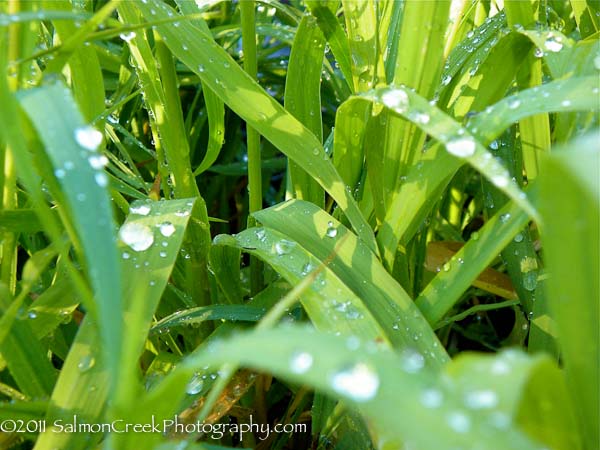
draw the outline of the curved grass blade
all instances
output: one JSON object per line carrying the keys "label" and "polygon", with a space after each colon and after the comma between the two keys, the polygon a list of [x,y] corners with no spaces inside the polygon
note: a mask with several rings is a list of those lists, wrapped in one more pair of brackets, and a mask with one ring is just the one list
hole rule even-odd
{"label": "curved grass blade", "polygon": [[213,306],[193,308],[177,312],[166,317],[153,326],[150,331],[151,334],[162,333],[176,327],[195,325],[205,321],[214,320],[224,320],[236,322],[240,321],[245,322],[256,322],[260,320],[265,313],[265,309],[246,305],[211,305]]}
{"label": "curved grass blade", "polygon": [[404,290],[384,268],[379,261],[360,240],[341,224],[322,210],[307,202],[292,200],[254,214],[257,220],[266,226],[299,243],[320,261],[324,261],[333,255],[330,267],[340,280],[359,297],[385,332],[393,346],[397,348],[412,346],[421,352],[432,367],[440,367],[449,359],[429,326]]}
{"label": "curved grass blade", "polygon": [[[347,336],[355,335],[365,340],[388,342],[380,327],[360,300],[329,268],[324,267],[307,290],[302,293],[301,302],[315,327],[324,331],[337,332]],[[237,234],[235,238],[227,235],[221,235],[215,238],[215,245],[227,245],[239,248],[259,258],[270,265],[290,283],[296,285],[318,268],[322,262],[310,254],[296,242],[289,239],[284,235],[269,228],[252,228]]]}
{"label": "curved grass blade", "polygon": [[[324,55],[325,39],[319,28],[315,19],[310,16],[304,16],[298,27],[291,50],[286,79],[284,102],[285,108],[311,131],[319,141],[322,141],[321,94],[321,74]],[[312,177],[294,163],[290,162],[288,169],[294,197],[313,202],[322,208],[324,205],[324,194],[322,189]]]}
{"label": "curved grass blade", "polygon": [[422,292],[415,302],[428,321],[434,326],[451,309],[484,268],[488,266],[493,260],[524,226],[528,220],[527,214],[518,206],[511,202],[490,219],[477,234],[477,239],[471,238],[451,259]]}
{"label": "curved grass blade", "polygon": [[[244,72],[226,52],[199,29],[183,20],[178,28],[171,24],[157,26],[157,30],[163,37],[165,43],[177,57],[193,71],[234,111],[291,159],[315,178],[334,199],[345,213],[360,237],[366,242],[373,251],[377,251],[373,234],[352,197],[346,190],[342,181],[316,137],[263,90]],[[176,13],[166,5],[155,0],[150,0],[146,3],[135,3],[145,18],[149,21],[166,18]]]}
{"label": "curved grass blade", "polygon": [[116,380],[121,352],[121,341],[123,334],[121,283],[117,252],[113,243],[115,239],[110,198],[106,186],[106,176],[103,171],[96,169],[97,149],[102,138],[102,133],[85,124],[68,90],[60,83],[22,92],[20,96],[20,103],[31,119],[45,147],[60,184],[63,188],[69,214],[74,225],[81,245],[81,253],[95,296],[95,303],[85,305],[95,317],[103,345],[104,357],[112,379]]}
{"label": "curved grass blade", "polygon": [[[550,275],[547,294],[550,312],[556,324],[567,379],[574,403],[577,407],[580,428],[586,448],[592,448],[599,439],[599,389],[600,371],[597,358],[600,353],[598,324],[600,291],[598,278],[600,257],[599,248],[600,189],[597,169],[600,164],[600,133],[596,131],[549,155],[543,162],[540,178],[540,207],[545,220],[542,235],[548,268]],[[577,233],[578,239],[573,239],[573,233]]]}
{"label": "curved grass blade", "polygon": [[[399,356],[389,351],[370,351],[362,345],[357,348],[347,340],[297,327],[288,326],[278,329],[254,331],[214,345],[206,351],[192,355],[184,361],[176,375],[169,379],[169,384],[184,384],[197,368],[208,365],[215,367],[232,362],[260,370],[266,370],[291,382],[310,386],[333,397],[340,398],[361,412],[371,425],[375,442],[386,442],[392,449],[407,441],[418,448],[450,449],[460,447],[469,448],[475,441],[481,449],[541,449],[542,445],[536,444],[508,422],[499,420],[497,416],[512,412],[516,400],[498,395],[499,404],[480,408],[465,405],[463,386],[459,383],[453,384],[452,367],[448,366],[449,380],[438,379],[434,374],[422,368],[419,353],[407,351]],[[485,366],[502,365],[511,375],[501,377],[506,384],[512,374],[518,379],[527,379],[527,371],[547,361],[543,358],[529,358],[517,352],[492,358],[483,357],[492,363]],[[298,357],[311,362],[299,370],[297,363]],[[483,370],[482,383],[491,383]],[[552,386],[544,386],[541,391],[551,391]],[[431,433],[432,426],[437,432]]]}

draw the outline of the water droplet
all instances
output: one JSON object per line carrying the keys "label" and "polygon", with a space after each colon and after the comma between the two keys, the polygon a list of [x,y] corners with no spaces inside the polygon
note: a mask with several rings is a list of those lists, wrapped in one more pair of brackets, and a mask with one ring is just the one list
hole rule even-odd
{"label": "water droplet", "polygon": [[317,147],[315,147],[312,152],[314,156],[318,156],[320,153],[320,149]]}
{"label": "water droplet", "polygon": [[128,222],[123,225],[119,231],[119,236],[122,241],[135,251],[143,251],[149,248],[154,243],[154,236],[151,229],[145,225],[133,222]]}
{"label": "water droplet", "polygon": [[465,433],[469,431],[471,426],[471,422],[468,416],[462,412],[458,411],[454,411],[449,414],[447,418],[448,424],[453,430],[459,433]]}
{"label": "water droplet", "polygon": [[80,146],[90,151],[95,151],[99,147],[102,142],[103,134],[92,126],[87,125],[82,127],[76,128],[74,134],[75,139]]}
{"label": "water droplet", "polygon": [[205,72],[205,66],[201,64],[197,67],[198,72],[202,73]]}
{"label": "water droplet", "polygon": [[159,251],[159,256],[163,258],[165,258],[167,255],[167,253],[163,251],[161,251],[160,253]]}
{"label": "water droplet", "polygon": [[101,187],[106,187],[108,184],[108,179],[107,175],[103,172],[98,172],[100,173],[96,173],[94,177],[95,179],[96,184]]}
{"label": "water droplet", "polygon": [[337,229],[334,227],[334,223],[330,221],[328,223],[328,227],[326,231],[326,235],[329,237],[333,238],[336,237],[337,233]]}
{"label": "water droplet", "polygon": [[499,187],[504,187],[508,186],[509,182],[509,177],[505,174],[496,174],[498,175],[493,175],[491,178],[492,183],[496,186]]}
{"label": "water droplet", "polygon": [[62,169],[56,169],[54,173],[57,178],[62,179],[66,175],[66,171]]}
{"label": "water droplet", "polygon": [[104,168],[108,163],[108,158],[104,155],[93,155],[88,158],[88,161],[92,168],[96,170],[100,170]]}
{"label": "water droplet", "polygon": [[401,356],[402,362],[402,366],[405,371],[409,373],[417,373],[423,368],[425,364],[425,360],[422,354],[412,349],[408,349],[403,352]]}
{"label": "water droplet", "polygon": [[443,86],[447,86],[452,80],[452,76],[448,75],[446,75],[442,80],[442,84]]}
{"label": "water droplet", "polygon": [[465,396],[464,400],[466,406],[472,409],[487,409],[495,407],[498,403],[498,396],[494,391],[490,390],[480,390],[476,391],[468,392]]}
{"label": "water droplet", "polygon": [[447,263],[444,263],[442,267],[445,272],[449,272],[451,268],[451,266],[449,262],[445,262]]}
{"label": "water droplet", "polygon": [[128,42],[129,42],[136,37],[136,33],[132,31],[131,32],[123,33],[119,34],[119,36],[123,41]]}
{"label": "water droplet", "polygon": [[202,374],[197,373],[192,376],[192,377],[186,386],[186,393],[190,395],[194,395],[199,393],[202,389],[204,384],[204,381],[201,375]]}
{"label": "water droplet", "polygon": [[139,215],[146,216],[149,214],[151,210],[150,206],[142,204],[142,205],[135,206],[131,206],[129,210],[131,214],[135,214]]}
{"label": "water droplet", "polygon": [[442,392],[436,389],[428,389],[423,391],[420,398],[422,404],[427,408],[436,408],[440,407],[443,401],[443,396]]}
{"label": "water droplet", "polygon": [[123,252],[122,254],[122,258],[125,259],[130,259],[130,255],[131,256],[128,252]]}
{"label": "water droplet", "polygon": [[514,242],[518,243],[523,241],[524,237],[522,233],[517,233],[514,238]]}
{"label": "water droplet", "polygon": [[497,150],[499,147],[498,141],[496,139],[489,144],[490,149],[495,150]]}
{"label": "water droplet", "polygon": [[448,152],[458,157],[467,157],[471,156],[475,153],[476,147],[475,141],[470,137],[459,137],[461,138],[456,138],[446,143],[446,148]]}
{"label": "water droplet", "polygon": [[564,100],[561,102],[561,106],[566,107],[567,107],[571,106],[572,102],[569,100]]}
{"label": "water droplet", "polygon": [[283,239],[275,243],[275,251],[277,255],[281,256],[290,253],[295,246],[296,244],[295,242]]}
{"label": "water droplet", "polygon": [[377,374],[369,365],[362,363],[357,363],[334,374],[331,378],[331,383],[333,388],[337,393],[351,397],[354,401],[361,402],[371,400],[377,393],[380,382]]}
{"label": "water droplet", "polygon": [[164,222],[158,225],[161,234],[166,237],[170,237],[175,231],[176,229],[174,225],[170,222]]}
{"label": "water droplet", "polygon": [[406,111],[409,105],[409,101],[408,96],[404,90],[398,89],[393,89],[385,92],[381,97],[382,102],[389,108],[393,109],[397,111],[402,112]]}
{"label": "water droplet", "polygon": [[504,213],[506,214],[501,214],[499,217],[499,219],[501,223],[505,223],[510,219],[511,215],[510,213]]}
{"label": "water droplet", "polygon": [[544,56],[544,52],[541,48],[537,47],[536,48],[534,51],[534,57],[539,58],[543,57]]}
{"label": "water droplet", "polygon": [[306,352],[298,352],[293,354],[290,363],[290,367],[292,372],[298,374],[302,374],[308,371],[312,367],[313,361],[313,357],[310,353]]}
{"label": "water droplet", "polygon": [[545,49],[551,52],[558,52],[562,50],[563,46],[562,42],[560,42],[560,37],[556,37],[552,35],[551,35],[545,40],[544,45]]}
{"label": "water droplet", "polygon": [[314,268],[314,266],[309,262],[308,262],[303,266],[302,271],[302,275],[306,275],[311,272]]}
{"label": "water droplet", "polygon": [[419,112],[415,114],[415,121],[420,124],[426,124],[430,122],[430,118],[429,114],[421,112]]}
{"label": "water droplet", "polygon": [[37,313],[34,311],[29,311],[28,314],[28,318],[31,319],[36,319],[37,317]]}
{"label": "water droplet", "polygon": [[95,358],[90,354],[86,354],[88,355],[83,356],[78,363],[77,367],[81,372],[85,372],[91,369],[95,364]]}
{"label": "water droplet", "polygon": [[508,107],[513,110],[518,108],[521,104],[521,101],[518,99],[511,99],[508,104]]}

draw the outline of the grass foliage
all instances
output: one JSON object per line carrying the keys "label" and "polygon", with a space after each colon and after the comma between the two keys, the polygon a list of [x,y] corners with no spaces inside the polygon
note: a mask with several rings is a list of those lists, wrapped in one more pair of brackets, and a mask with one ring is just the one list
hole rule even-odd
{"label": "grass foliage", "polygon": [[[0,449],[218,449],[251,447],[261,449],[596,449],[599,436],[599,142],[600,8],[592,0],[344,0],[340,1],[8,0],[0,3],[0,416]],[[306,424],[305,433],[211,435],[196,432],[136,433],[56,432],[52,424],[74,418],[91,425],[116,421],[144,424],[177,418],[185,423],[232,424]],[[5,424],[47,422],[46,432],[32,426],[21,433]]]}

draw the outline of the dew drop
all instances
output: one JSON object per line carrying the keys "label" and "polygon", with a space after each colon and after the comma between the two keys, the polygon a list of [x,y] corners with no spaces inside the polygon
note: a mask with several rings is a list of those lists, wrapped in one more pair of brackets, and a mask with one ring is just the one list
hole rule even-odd
{"label": "dew drop", "polygon": [[101,187],[106,187],[108,184],[108,178],[104,172],[98,172],[100,173],[96,173],[94,177],[95,179],[96,184]]}
{"label": "dew drop", "polygon": [[28,314],[28,318],[31,319],[36,319],[37,317],[37,313],[34,311],[29,311]]}
{"label": "dew drop", "polygon": [[460,157],[467,157],[471,156],[475,153],[476,147],[475,141],[470,137],[460,137],[452,140],[446,143],[446,147],[447,151],[455,156]]}
{"label": "dew drop", "polygon": [[480,390],[476,391],[468,392],[465,396],[464,400],[467,407],[473,409],[485,409],[494,408],[498,403],[498,396],[494,391],[490,390]]}
{"label": "dew drop", "polygon": [[409,105],[409,101],[408,96],[404,90],[396,89],[392,89],[394,90],[389,90],[384,93],[381,98],[382,102],[389,108],[394,109],[397,111],[402,112],[406,111]]}
{"label": "dew drop", "polygon": [[442,80],[442,84],[443,86],[447,86],[452,80],[452,76],[448,75],[446,75]]}
{"label": "dew drop", "polygon": [[499,187],[504,187],[508,186],[509,182],[509,177],[505,174],[496,174],[498,175],[493,175],[491,178],[492,183],[496,186]]}
{"label": "dew drop", "polygon": [[131,214],[135,214],[139,215],[146,216],[149,214],[151,209],[150,206],[142,204],[143,205],[135,206],[131,206],[129,210]]}
{"label": "dew drop", "polygon": [[123,225],[119,231],[119,238],[134,251],[143,251],[149,248],[154,243],[154,236],[151,229],[148,226],[133,222],[128,222]]}
{"label": "dew drop", "polygon": [[103,134],[92,126],[87,125],[80,127],[76,128],[74,134],[75,139],[80,146],[90,151],[95,151],[99,147],[102,142]]}
{"label": "dew drop", "polygon": [[458,411],[454,411],[449,414],[447,418],[448,424],[453,430],[459,433],[465,433],[469,431],[471,426],[471,422],[468,416],[462,412]]}
{"label": "dew drop", "polygon": [[92,355],[88,354],[87,354],[80,359],[77,366],[78,368],[81,372],[85,372],[91,369],[95,364],[95,359]]}
{"label": "dew drop", "polygon": [[186,393],[190,395],[194,395],[199,393],[202,389],[204,384],[204,381],[200,373],[195,373],[190,380],[186,386]]}
{"label": "dew drop", "polygon": [[518,99],[511,99],[508,104],[508,107],[513,110],[518,108],[521,104],[521,101]]}
{"label": "dew drop", "polygon": [[312,355],[310,353],[301,351],[303,352],[297,352],[292,355],[290,362],[290,368],[292,372],[298,374],[302,374],[308,371],[312,366],[314,360]]}
{"label": "dew drop", "polygon": [[132,32],[123,33],[119,34],[119,36],[122,40],[126,42],[130,42],[132,40],[136,37],[136,33],[132,31]]}
{"label": "dew drop", "polygon": [[275,251],[277,255],[282,256],[286,254],[290,253],[295,246],[295,242],[283,239],[275,243]]}
{"label": "dew drop", "polygon": [[354,401],[363,402],[370,400],[376,395],[380,384],[379,378],[376,372],[369,366],[363,363],[357,363],[334,374],[331,378],[331,384],[333,388],[337,393],[351,397]]}
{"label": "dew drop", "polygon": [[334,223],[330,221],[328,223],[328,227],[326,231],[326,235],[331,238],[333,238],[337,236],[337,230],[334,226]]}
{"label": "dew drop", "polygon": [[428,389],[423,391],[420,398],[422,404],[427,408],[437,408],[441,406],[443,401],[443,396],[442,392],[436,389]]}
{"label": "dew drop", "polygon": [[499,148],[499,144],[497,140],[493,140],[489,145],[490,149],[495,150],[497,150]]}
{"label": "dew drop", "polygon": [[109,163],[108,158],[104,155],[93,155],[88,158],[88,161],[90,165],[93,169],[98,170],[102,169]]}
{"label": "dew drop", "polygon": [[563,45],[559,40],[559,38],[553,36],[549,36],[546,40],[544,44],[545,49],[551,52],[558,52],[562,50],[563,46]]}
{"label": "dew drop", "polygon": [[540,58],[544,56],[544,51],[539,47],[534,50],[534,57],[539,58]]}
{"label": "dew drop", "polygon": [[158,225],[161,234],[166,237],[170,237],[175,231],[176,230],[174,225],[170,222],[164,222]]}

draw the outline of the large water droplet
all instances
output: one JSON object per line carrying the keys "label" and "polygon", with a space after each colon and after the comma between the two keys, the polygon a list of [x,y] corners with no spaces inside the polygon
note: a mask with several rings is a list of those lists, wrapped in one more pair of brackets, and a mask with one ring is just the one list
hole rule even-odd
{"label": "large water droplet", "polygon": [[312,366],[314,360],[312,355],[310,353],[302,351],[303,352],[297,352],[292,355],[290,362],[290,367],[291,371],[297,374],[302,374],[308,371]]}
{"label": "large water droplet", "polygon": [[333,388],[337,393],[349,396],[355,401],[360,402],[371,400],[377,393],[380,382],[377,373],[369,366],[363,363],[357,363],[334,374],[331,378],[331,384]]}
{"label": "large water droplet", "polygon": [[133,222],[128,222],[123,225],[119,231],[119,236],[121,240],[135,251],[143,251],[149,248],[154,243],[154,236],[151,229],[145,225]]}
{"label": "large water droplet", "polygon": [[446,148],[448,152],[458,157],[467,157],[471,156],[475,153],[476,147],[475,142],[472,137],[467,136],[454,139],[446,143]]}
{"label": "large water droplet", "polygon": [[186,386],[186,393],[190,395],[194,395],[199,393],[202,389],[204,384],[204,381],[201,375],[202,374],[197,373],[192,376],[192,377]]}
{"label": "large water droplet", "polygon": [[87,125],[82,127],[76,128],[74,134],[75,139],[80,146],[86,149],[91,151],[95,151],[99,147],[102,142],[103,134],[92,126]]}

